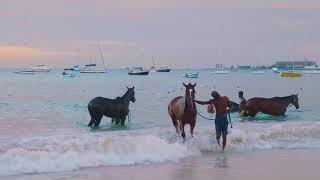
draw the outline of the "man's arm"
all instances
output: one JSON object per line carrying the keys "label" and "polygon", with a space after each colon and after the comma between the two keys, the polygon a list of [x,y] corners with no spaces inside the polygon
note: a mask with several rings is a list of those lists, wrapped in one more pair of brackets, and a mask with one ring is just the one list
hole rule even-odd
{"label": "man's arm", "polygon": [[212,104],[212,100],[207,101],[203,101],[195,100],[193,101],[201,105],[207,105]]}

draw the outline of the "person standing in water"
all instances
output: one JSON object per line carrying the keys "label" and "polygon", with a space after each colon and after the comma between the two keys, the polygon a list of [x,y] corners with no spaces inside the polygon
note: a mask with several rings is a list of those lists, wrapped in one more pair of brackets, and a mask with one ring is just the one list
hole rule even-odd
{"label": "person standing in water", "polygon": [[245,116],[246,114],[246,106],[247,102],[245,98],[244,99],[243,91],[239,91],[238,95],[239,95],[240,100],[239,107],[239,112],[241,117]]}
{"label": "person standing in water", "polygon": [[210,95],[214,98],[207,101],[201,101],[195,100],[195,102],[201,105],[208,105],[212,104],[215,106],[216,112],[215,122],[216,136],[217,142],[220,147],[220,139],[222,135],[223,140],[223,144],[222,149],[225,150],[226,146],[227,137],[228,131],[228,119],[227,115],[230,108],[231,108],[231,104],[228,97],[224,96],[221,96],[217,91],[213,91]]}

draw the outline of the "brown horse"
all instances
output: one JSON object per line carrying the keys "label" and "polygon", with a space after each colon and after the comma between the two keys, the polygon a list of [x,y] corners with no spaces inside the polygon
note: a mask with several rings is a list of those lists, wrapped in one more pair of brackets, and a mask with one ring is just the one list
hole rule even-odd
{"label": "brown horse", "polygon": [[261,98],[257,97],[249,99],[247,102],[246,108],[246,112],[245,116],[248,116],[255,117],[258,112],[260,112],[271,115],[276,116],[285,116],[286,111],[288,106],[292,103],[294,105],[296,109],[299,109],[298,95],[289,95],[291,96],[281,97],[265,98]]}
{"label": "brown horse", "polygon": [[181,132],[181,136],[185,139],[185,135],[184,126],[187,124],[191,125],[190,126],[190,131],[192,138],[193,136],[193,132],[196,122],[197,113],[197,109],[195,103],[194,104],[195,94],[195,89],[196,83],[193,85],[190,83],[187,85],[183,83],[183,84],[186,88],[184,98],[183,96],[175,97],[170,103],[168,107],[168,112],[172,120],[172,121],[177,133]]}

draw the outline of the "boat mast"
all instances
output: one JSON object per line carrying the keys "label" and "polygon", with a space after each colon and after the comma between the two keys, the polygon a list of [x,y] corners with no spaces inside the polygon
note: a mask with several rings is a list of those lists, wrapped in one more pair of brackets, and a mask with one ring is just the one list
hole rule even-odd
{"label": "boat mast", "polygon": [[91,50],[89,46],[89,60],[91,65],[91,59],[92,61],[91,54]]}
{"label": "boat mast", "polygon": [[156,69],[155,60],[154,61],[154,56],[152,56],[153,66],[154,69]]}
{"label": "boat mast", "polygon": [[98,46],[101,58],[102,62],[103,62],[104,70],[106,70],[106,69],[103,57],[100,45],[100,43],[98,43]]}
{"label": "boat mast", "polygon": [[79,48],[77,49],[78,53],[77,51],[77,56],[78,66],[79,64]]}

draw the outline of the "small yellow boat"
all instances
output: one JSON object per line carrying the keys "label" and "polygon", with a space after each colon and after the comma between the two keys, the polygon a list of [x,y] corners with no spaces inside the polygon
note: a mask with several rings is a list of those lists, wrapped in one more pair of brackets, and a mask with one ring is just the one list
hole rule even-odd
{"label": "small yellow boat", "polygon": [[302,75],[303,74],[292,72],[282,72],[281,75],[281,77],[301,77]]}

